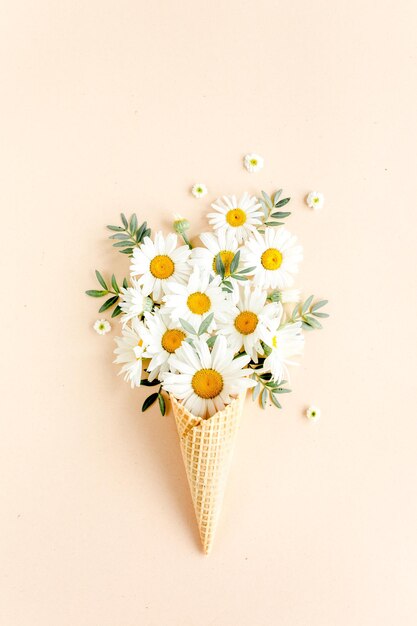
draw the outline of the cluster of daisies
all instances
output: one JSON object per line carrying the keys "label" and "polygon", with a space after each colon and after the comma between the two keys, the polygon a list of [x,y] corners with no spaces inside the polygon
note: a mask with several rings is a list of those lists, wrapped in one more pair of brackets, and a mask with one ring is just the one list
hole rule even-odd
{"label": "cluster of daisies", "polygon": [[121,336],[116,338],[115,362],[121,365],[121,372],[132,387],[159,385],[159,390],[144,401],[144,410],[158,399],[162,414],[165,410],[164,391],[177,397],[194,416],[208,417],[221,410],[238,395],[252,387],[254,399],[259,398],[264,408],[268,400],[279,407],[278,395],[290,391],[285,385],[289,377],[288,368],[303,351],[305,330],[322,327],[318,318],[328,316],[320,310],[327,301],[313,302],[312,296],[301,304],[299,291],[293,288],[294,278],[303,257],[302,247],[281,222],[291,213],[279,211],[290,199],[280,199],[281,190],[272,197],[263,192],[261,199],[245,193],[240,197],[224,196],[213,203],[208,219],[213,231],[201,233],[199,245],[192,246],[186,234],[190,223],[177,216],[173,226],[174,232],[165,235],[161,232],[152,233],[145,223],[138,227],[136,215],[129,221],[122,214],[122,226],[109,226],[115,246],[131,258],[130,277],[119,287],[114,275],[109,288],[100,273],[95,272],[103,290],[86,292],[96,297],[110,295],[101,310],[115,306],[113,316],[121,315]]}

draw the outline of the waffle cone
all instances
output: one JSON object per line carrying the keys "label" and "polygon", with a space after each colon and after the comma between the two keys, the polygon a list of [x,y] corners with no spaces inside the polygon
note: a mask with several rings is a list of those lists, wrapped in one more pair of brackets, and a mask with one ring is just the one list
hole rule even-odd
{"label": "waffle cone", "polygon": [[232,459],[236,436],[243,411],[245,393],[234,400],[223,410],[206,419],[193,416],[185,407],[171,395],[171,401],[178,431],[183,459],[187,475],[204,552],[208,554],[211,549],[221,509],[226,484]]}

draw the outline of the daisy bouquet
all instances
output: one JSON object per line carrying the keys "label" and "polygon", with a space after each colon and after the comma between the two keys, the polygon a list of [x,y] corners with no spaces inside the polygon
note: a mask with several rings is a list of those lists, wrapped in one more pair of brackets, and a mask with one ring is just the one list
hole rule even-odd
{"label": "daisy bouquet", "polygon": [[[129,220],[121,213],[121,225],[109,225],[113,246],[130,259],[129,276],[119,285],[113,273],[109,286],[102,274],[95,270],[101,289],[89,290],[87,294],[96,298],[108,296],[99,312],[112,310],[112,318],[120,316],[121,334],[116,339],[115,362],[121,365],[120,372],[132,387],[158,387],[143,401],[143,412],[156,402],[164,416],[170,398],[180,438],[181,446],[204,548],[207,553],[212,543],[246,392],[250,388],[252,397],[263,409],[269,403],[281,409],[280,395],[288,392],[289,368],[303,351],[304,331],[321,328],[320,319],[328,316],[321,308],[328,302],[310,297],[301,303],[300,291],[292,286],[304,253],[296,237],[285,228],[284,221],[291,213],[282,209],[289,201],[280,190],[271,196],[264,192],[258,197],[245,193],[240,197],[224,196],[213,203],[207,218],[212,231],[202,233],[194,247],[188,237],[189,221],[176,215],[171,234],[152,233],[146,222],[139,224],[135,213]],[[102,329],[110,322],[101,319],[98,323]]]}

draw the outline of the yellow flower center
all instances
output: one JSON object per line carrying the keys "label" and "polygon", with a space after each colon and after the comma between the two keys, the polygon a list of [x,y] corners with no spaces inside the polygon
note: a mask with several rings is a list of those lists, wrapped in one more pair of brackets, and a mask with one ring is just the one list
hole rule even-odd
{"label": "yellow flower center", "polygon": [[198,315],[201,315],[209,311],[211,304],[210,298],[205,294],[201,292],[194,292],[188,296],[187,305],[191,312]]}
{"label": "yellow flower center", "polygon": [[169,256],[165,255],[156,255],[152,260],[150,264],[150,271],[152,275],[156,278],[161,279],[166,279],[170,277],[174,272],[175,267],[173,262]]}
{"label": "yellow flower center", "polygon": [[182,342],[186,336],[182,330],[178,329],[172,329],[166,331],[163,335],[161,341],[161,345],[166,351],[170,353],[174,353],[180,346]]}
{"label": "yellow flower center", "polygon": [[275,248],[269,248],[264,251],[261,257],[261,262],[264,268],[268,270],[277,270],[281,266],[282,262],[282,255],[280,251]]}
{"label": "yellow flower center", "polygon": [[200,397],[206,399],[211,399],[219,395],[223,388],[223,379],[220,373],[212,369],[201,369],[194,374],[191,382],[194,392]]}
{"label": "yellow flower center", "polygon": [[258,324],[258,318],[256,314],[252,312],[248,311],[243,311],[235,318],[234,325],[238,332],[244,335],[248,335],[254,332]]}
{"label": "yellow flower center", "polygon": [[[229,277],[230,275],[230,266],[235,254],[234,252],[226,250],[223,250],[218,253],[219,254],[225,269],[225,277]],[[216,265],[216,259],[218,255],[216,255],[213,260],[213,264],[212,265],[213,269],[217,274]]]}
{"label": "yellow flower center", "polygon": [[230,226],[235,227],[241,226],[246,223],[247,217],[246,212],[239,208],[235,208],[228,211],[226,215],[226,220]]}
{"label": "yellow flower center", "polygon": [[279,347],[278,346],[278,340],[277,336],[274,336],[272,339],[272,346],[275,348]]}

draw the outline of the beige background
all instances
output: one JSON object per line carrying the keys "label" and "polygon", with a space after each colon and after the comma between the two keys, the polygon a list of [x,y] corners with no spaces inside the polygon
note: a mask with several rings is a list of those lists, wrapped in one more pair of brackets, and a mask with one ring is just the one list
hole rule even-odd
{"label": "beige background", "polygon": [[[0,40],[2,63],[1,97],[2,323],[2,366],[0,623],[5,626],[273,626],[414,626],[417,621],[417,551],[415,361],[416,104],[416,48],[417,6],[413,0],[384,0],[216,2],[6,0],[3,4]],[[82,293],[95,285],[94,270],[127,272],[126,258],[113,252],[103,225],[114,222],[121,209],[150,219],[154,227],[168,228],[173,211],[190,217],[195,235],[205,226],[206,202],[193,199],[188,189],[195,180],[207,183],[212,200],[218,194],[284,187],[293,197],[289,227],[300,236],[306,251],[300,281],[305,293],[329,298],[331,317],[324,331],[309,335],[305,358],[293,376],[294,394],[285,397],[285,410],[262,412],[248,403],[214,552],[208,559],[201,552],[172,416],[162,418],[156,410],[141,415],[142,390],[130,391],[112,366],[113,335],[98,337],[92,330],[97,303]],[[240,161],[248,150],[263,154],[267,165],[259,175],[248,175]],[[307,210],[303,198],[312,188],[325,192],[326,206],[320,214]],[[324,412],[319,424],[308,423],[302,412],[312,402]]]}

